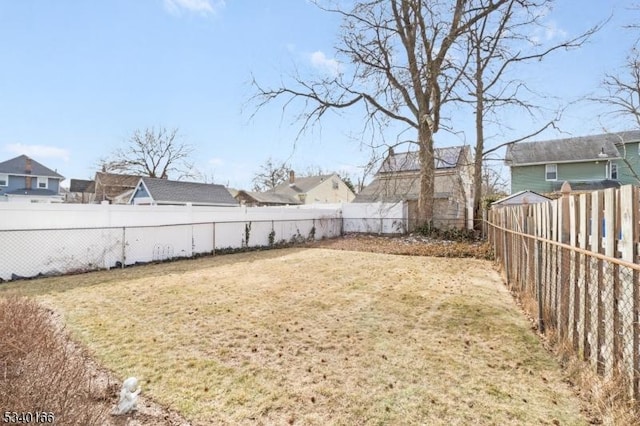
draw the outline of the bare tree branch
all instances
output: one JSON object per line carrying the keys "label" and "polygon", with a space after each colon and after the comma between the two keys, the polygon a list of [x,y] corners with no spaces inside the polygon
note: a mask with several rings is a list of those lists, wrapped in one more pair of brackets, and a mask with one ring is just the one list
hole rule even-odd
{"label": "bare tree branch", "polygon": [[288,108],[300,108],[297,118],[301,125],[300,132],[320,121],[327,111],[361,107],[366,115],[363,126],[379,126],[380,134],[392,122],[405,125],[416,133],[420,167],[420,194],[418,202],[419,222],[431,222],[433,217],[434,175],[434,135],[440,130],[443,107],[455,93],[453,88],[460,83],[468,58],[450,55],[450,51],[461,43],[464,35],[479,22],[493,15],[502,13],[502,9],[514,0],[453,0],[444,2],[417,0],[361,0],[353,2],[348,9],[340,2],[314,2],[321,10],[339,15],[342,19],[341,32],[336,50],[343,66],[340,73],[327,77],[306,77],[296,73],[289,82],[274,88],[264,87],[253,79],[255,94],[251,100],[256,106],[256,112],[276,100],[282,101],[283,114]]}

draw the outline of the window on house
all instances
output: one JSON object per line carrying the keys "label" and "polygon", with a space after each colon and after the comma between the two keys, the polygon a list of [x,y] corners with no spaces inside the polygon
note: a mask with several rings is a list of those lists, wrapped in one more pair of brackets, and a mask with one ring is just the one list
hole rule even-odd
{"label": "window on house", "polygon": [[48,187],[48,178],[44,177],[38,177],[37,180],[37,187],[41,189],[47,189]]}
{"label": "window on house", "polygon": [[618,165],[615,163],[610,163],[610,179],[615,180],[619,179],[618,178]]}
{"label": "window on house", "polygon": [[6,174],[0,174],[0,187],[4,187],[8,186],[8,175]]}
{"label": "window on house", "polygon": [[555,164],[547,164],[545,167],[545,179],[548,181],[553,181],[557,180],[557,165]]}
{"label": "window on house", "polygon": [[332,182],[332,186],[334,190],[337,190],[339,187],[339,183],[337,181],[333,180]]}

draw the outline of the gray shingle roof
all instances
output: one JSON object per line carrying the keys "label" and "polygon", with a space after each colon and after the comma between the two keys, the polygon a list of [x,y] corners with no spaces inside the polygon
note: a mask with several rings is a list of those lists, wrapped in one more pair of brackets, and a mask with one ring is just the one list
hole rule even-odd
{"label": "gray shingle roof", "polygon": [[303,204],[298,197],[291,196],[287,194],[283,194],[271,192],[240,191],[254,199],[255,201],[260,203],[279,204],[287,205],[290,204]]}
{"label": "gray shingle roof", "polygon": [[622,157],[615,145],[640,141],[640,131],[623,132],[594,135],[535,142],[523,142],[507,146],[505,161],[512,166],[547,163],[566,162],[595,161],[604,159],[600,155],[604,149],[605,159],[618,159]]}
{"label": "gray shingle roof", "polygon": [[290,184],[288,180],[272,189],[263,193],[267,194],[278,194],[286,196],[293,199],[300,200],[298,194],[306,193],[322,183],[335,176],[338,180],[338,176],[334,173],[329,175],[324,175],[301,177],[296,177],[293,184]]}
{"label": "gray shingle roof", "polygon": [[[393,153],[386,158],[377,173],[391,173],[413,171],[419,171],[419,167],[418,151],[407,151],[409,152]],[[461,159],[461,156],[463,152],[464,146],[457,146],[453,147],[434,148],[434,165],[436,169],[444,169],[456,167]]]}
{"label": "gray shingle roof", "polygon": [[69,192],[82,192],[91,193],[95,192],[95,182],[92,180],[70,179],[70,185]]}
{"label": "gray shingle roof", "polygon": [[279,194],[284,195],[298,199],[298,194],[308,192],[336,174],[328,174],[326,175],[322,175],[306,177],[296,177],[292,186],[287,179],[287,181],[277,186],[273,189],[265,192],[265,194]]}
{"label": "gray shingle roof", "polygon": [[31,173],[26,173],[26,162],[29,157],[25,155],[21,155],[14,158],[0,163],[0,173],[16,175],[25,175],[29,174],[35,176],[52,177],[62,179],[65,177],[54,171],[48,168],[35,160],[31,159]]}
{"label": "gray shingle roof", "polygon": [[146,187],[149,191],[151,196],[156,203],[185,203],[215,205],[237,205],[238,203],[224,186],[216,184],[209,184],[168,180],[154,178],[142,177],[141,179]]}
{"label": "gray shingle roof", "polygon": [[534,191],[528,190],[523,190],[500,199],[495,201],[490,204],[493,206],[506,205],[533,204],[543,202],[550,201],[551,199]]}
{"label": "gray shingle roof", "polygon": [[[603,189],[612,188],[618,188],[621,186],[620,182],[613,180],[596,180],[594,181],[569,181],[570,186],[572,191],[595,191]],[[564,182],[558,182],[553,182],[553,190],[559,192]]]}

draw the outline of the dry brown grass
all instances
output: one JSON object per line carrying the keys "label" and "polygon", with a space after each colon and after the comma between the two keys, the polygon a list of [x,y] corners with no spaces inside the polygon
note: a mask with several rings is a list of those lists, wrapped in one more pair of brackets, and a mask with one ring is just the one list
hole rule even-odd
{"label": "dry brown grass", "polygon": [[183,413],[196,424],[564,424],[586,424],[577,399],[562,379],[562,374],[551,356],[546,352],[488,262],[471,259],[428,258],[317,249],[289,249],[233,255],[76,276],[4,285],[5,293],[24,292],[37,296],[63,313],[69,328],[105,365],[122,377],[135,375],[142,379],[143,393]]}
{"label": "dry brown grass", "polygon": [[340,250],[350,250],[402,255],[456,258],[471,258],[493,260],[493,249],[489,243],[478,241],[451,241],[435,239],[417,234],[413,234],[405,236],[392,236],[357,234],[348,234],[341,238],[329,239],[308,243],[312,247],[319,247]]}

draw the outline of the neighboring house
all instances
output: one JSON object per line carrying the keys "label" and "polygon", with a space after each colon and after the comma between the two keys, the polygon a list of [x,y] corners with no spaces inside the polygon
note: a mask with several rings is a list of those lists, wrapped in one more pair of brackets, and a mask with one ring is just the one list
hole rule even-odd
{"label": "neighboring house", "polygon": [[297,205],[304,204],[299,198],[284,194],[280,194],[272,192],[258,192],[239,190],[234,197],[234,198],[242,204],[250,207],[263,206],[276,206]]}
{"label": "neighboring house", "polygon": [[525,190],[531,190],[542,194],[558,192],[563,182],[568,181],[574,191],[589,191],[620,186],[622,184],[640,184],[640,131],[621,132],[536,142],[518,143],[507,147],[505,161],[511,170],[511,192],[514,193]]}
{"label": "neighboring house", "polygon": [[114,204],[127,204],[134,189],[137,185],[141,177],[134,175],[115,174],[104,172],[96,172],[94,181],[95,183],[95,202],[107,201]]}
{"label": "neighboring house", "polygon": [[163,179],[144,177],[140,177],[128,201],[128,204],[143,205],[185,205],[190,204],[196,206],[237,206],[238,202],[233,198],[228,190],[223,185],[176,181]]}
{"label": "neighboring house", "polygon": [[65,198],[65,202],[70,203],[80,203],[84,204],[89,203],[93,203],[95,198],[95,181],[91,180],[71,179],[68,193]]}
{"label": "neighboring house", "polygon": [[63,202],[63,197],[60,193],[60,182],[66,178],[24,154],[4,162],[0,163],[0,201],[12,201],[38,203],[42,203]]}
{"label": "neighboring house", "polygon": [[323,175],[304,177],[296,177],[294,171],[290,171],[288,181],[279,185],[272,189],[261,193],[245,191],[240,191],[236,197],[239,201],[244,203],[249,206],[292,205],[325,203],[345,203],[353,201],[355,195],[353,192],[336,173]]}
{"label": "neighboring house", "polygon": [[492,208],[494,206],[498,207],[500,206],[530,204],[534,204],[551,201],[551,198],[545,196],[529,190],[525,190],[510,195],[495,201],[491,203]]}
{"label": "neighboring house", "polygon": [[[468,145],[434,149],[434,227],[459,227],[472,226],[473,197],[472,180],[472,160]],[[376,174],[372,182],[359,193],[354,201],[363,203],[376,202],[395,203],[406,200],[408,207],[409,229],[413,229],[417,222],[417,206],[420,190],[420,165],[417,151],[413,151],[397,153],[390,149],[380,168]]]}

